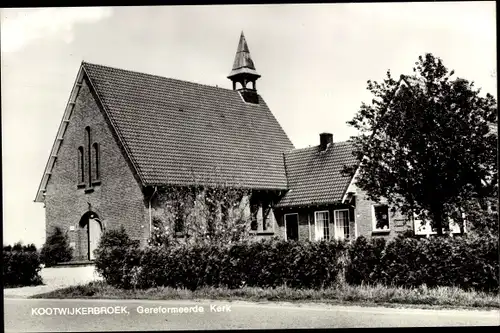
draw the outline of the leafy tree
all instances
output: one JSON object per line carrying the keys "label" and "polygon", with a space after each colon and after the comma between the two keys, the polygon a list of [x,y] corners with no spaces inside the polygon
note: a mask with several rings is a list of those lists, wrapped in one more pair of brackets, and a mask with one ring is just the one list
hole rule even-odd
{"label": "leafy tree", "polygon": [[403,76],[398,80],[394,79],[389,70],[383,82],[368,81],[368,90],[375,96],[371,104],[363,103],[354,118],[347,123],[359,131],[359,135],[352,138],[358,163],[354,166],[345,166],[343,172],[352,175],[359,165],[357,185],[366,192],[371,200],[378,201],[385,197],[389,204],[409,215],[415,213],[430,220],[432,227],[437,229],[438,234],[442,234],[450,218],[460,218],[462,208],[466,202],[477,201],[485,208],[483,199],[497,195],[497,136],[496,132],[497,116],[496,100],[492,95],[480,96],[480,89],[475,89],[473,82],[453,77],[455,71],[449,71],[439,58],[427,53],[424,57],[420,56],[411,76]]}
{"label": "leafy tree", "polygon": [[72,250],[69,245],[68,238],[67,234],[63,233],[60,227],[55,227],[51,235],[47,237],[46,241],[41,250],[41,261],[48,267],[53,266],[58,263],[70,261],[72,258]]}

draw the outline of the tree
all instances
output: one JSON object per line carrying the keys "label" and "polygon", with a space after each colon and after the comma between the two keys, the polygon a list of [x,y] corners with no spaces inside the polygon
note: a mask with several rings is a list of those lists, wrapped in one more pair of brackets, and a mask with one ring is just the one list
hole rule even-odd
{"label": "tree", "polygon": [[352,175],[359,166],[356,185],[367,192],[370,199],[376,201],[385,198],[389,204],[410,216],[414,213],[430,220],[432,227],[437,229],[438,234],[442,234],[449,218],[461,219],[461,210],[465,203],[498,195],[497,174],[497,133],[490,127],[497,124],[497,113],[496,100],[492,95],[480,96],[480,90],[474,88],[474,83],[461,78],[453,78],[454,71],[448,71],[439,58],[427,53],[424,57],[420,56],[411,76],[403,76],[397,81],[387,71],[387,78],[381,83],[368,81],[368,89],[375,97],[370,105],[363,103],[354,118],[347,123],[359,131],[359,135],[352,137],[358,164],[344,167],[343,173]]}
{"label": "tree", "polygon": [[41,261],[48,267],[53,266],[58,263],[70,261],[72,258],[72,248],[69,246],[67,234],[63,233],[60,227],[55,227],[51,235],[47,239],[41,250]]}

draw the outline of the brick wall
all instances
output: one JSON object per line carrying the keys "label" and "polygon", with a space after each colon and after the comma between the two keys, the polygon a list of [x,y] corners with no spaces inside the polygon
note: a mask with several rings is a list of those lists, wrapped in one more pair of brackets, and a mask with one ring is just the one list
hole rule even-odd
{"label": "brick wall", "polygon": [[[257,231],[251,231],[252,240],[259,240],[264,238],[268,238],[276,236],[282,238],[284,237],[284,226],[280,225],[273,209],[270,210],[266,219],[266,230],[263,229],[263,213],[262,202],[260,202],[257,214]],[[170,200],[165,192],[165,189],[161,189],[156,192],[151,201],[152,208],[151,213],[151,218],[165,222],[166,221],[173,221],[173,217],[171,216],[168,208],[171,204]],[[250,209],[250,200],[248,195],[245,195],[237,208],[231,210],[227,213],[231,216],[231,219],[235,219],[239,217],[250,221],[251,214]],[[203,198],[203,193],[199,193],[197,196],[197,201],[193,214],[202,220],[206,220],[206,213]],[[217,211],[218,218],[221,218],[220,211]]]}
{"label": "brick wall", "polygon": [[[80,225],[80,219],[89,209],[96,213],[106,228],[116,228],[123,225],[131,237],[140,240],[144,243],[149,235],[146,203],[140,186],[123,151],[90,90],[85,80],[77,98],[57,159],[47,186],[45,201],[46,217],[46,229],[47,235],[55,225],[68,232],[71,244],[75,249],[75,260],[87,259],[88,249],[87,227]],[[99,142],[101,159],[100,164],[100,185],[93,186],[93,191],[87,193],[85,188],[78,188],[78,146],[84,146],[87,150],[85,130],[86,126],[90,126],[91,132],[91,142]],[[88,165],[87,159],[84,165]]]}
{"label": "brick wall", "polygon": [[[376,203],[369,200],[365,192],[356,187],[355,191],[356,195],[356,216],[357,236],[363,236],[369,239],[379,237],[383,237],[387,239],[391,239],[409,229],[413,229],[412,224],[399,212],[394,213],[396,214],[389,213],[389,231],[385,232],[380,232],[374,231],[373,220],[373,207]],[[385,201],[381,201],[383,204]]]}

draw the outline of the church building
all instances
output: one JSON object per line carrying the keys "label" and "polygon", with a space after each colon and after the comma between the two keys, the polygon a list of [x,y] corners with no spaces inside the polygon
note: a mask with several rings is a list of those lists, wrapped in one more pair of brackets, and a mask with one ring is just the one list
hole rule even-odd
{"label": "church building", "polygon": [[67,232],[74,251],[74,260],[91,260],[103,230],[123,225],[130,236],[145,245],[151,234],[152,218],[161,208],[161,190],[173,186],[189,187],[194,184],[212,186],[214,171],[225,185],[242,187],[251,190],[250,200],[255,207],[255,219],[251,229],[256,238],[277,237],[296,240],[353,239],[361,235],[368,237],[392,237],[410,228],[403,217],[390,215],[388,205],[371,203],[355,185],[352,178],[341,175],[340,171],[344,165],[356,164],[350,142],[335,142],[331,133],[319,133],[317,144],[309,148],[296,149],[257,90],[256,82],[260,77],[251,58],[248,45],[242,32],[233,65],[228,78],[232,83],[232,90],[83,62],[82,61],[34,201],[45,204],[47,235],[57,225]]}

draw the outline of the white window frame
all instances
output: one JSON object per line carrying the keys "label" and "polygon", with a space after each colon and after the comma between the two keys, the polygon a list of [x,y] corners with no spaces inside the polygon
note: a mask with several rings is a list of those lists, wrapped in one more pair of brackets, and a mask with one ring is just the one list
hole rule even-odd
{"label": "white window frame", "polygon": [[284,220],[285,232],[284,239],[287,240],[287,225],[286,216],[291,215],[297,215],[297,224],[299,224],[299,218],[298,213],[288,213],[284,214]]}
{"label": "white window frame", "polygon": [[274,213],[274,207],[272,206],[268,207],[270,208],[269,213],[267,219],[266,218],[264,215],[264,206],[263,209],[263,226],[266,222],[266,220],[272,220],[268,217],[272,214],[273,216],[273,220],[271,224],[272,230],[268,229],[264,230],[262,226],[262,232],[275,234],[275,231],[276,217]]}
{"label": "white window frame", "polygon": [[[422,226],[422,219],[418,217],[414,216],[413,221],[414,219],[414,231],[415,235],[434,235],[438,232],[431,229],[429,221],[425,221],[427,222]],[[453,223],[455,226],[455,228],[450,228],[451,234],[460,234],[460,228],[458,224],[453,221],[453,219],[449,218],[449,223]],[[467,224],[466,215],[462,214],[464,226],[464,234],[468,232],[466,228]],[[447,232],[445,231],[443,230],[443,232]]]}
{"label": "white window frame", "polygon": [[322,229],[323,227],[323,239],[327,240],[331,239],[330,221],[329,210],[324,210],[320,211],[315,211],[314,213],[315,233],[315,240],[318,241],[322,239],[318,239],[318,226],[317,221],[318,213],[327,213],[328,238],[325,238],[324,231],[325,226],[323,222],[323,224]]}
{"label": "white window frame", "polygon": [[344,209],[338,209],[333,211],[334,213],[334,235],[335,239],[344,240],[346,239],[344,235],[343,233],[340,238],[339,235],[337,235],[338,226],[337,225],[338,223],[337,216],[336,212],[342,212],[346,211],[347,213],[347,219],[348,233],[348,237],[347,239],[351,239],[350,234],[350,216],[349,209],[348,208]]}
{"label": "white window frame", "polygon": [[[388,205],[386,204],[374,204],[376,205],[372,205],[372,210],[371,208],[372,214],[372,232],[381,232],[379,233],[390,232],[391,230],[391,223],[390,210]],[[388,229],[377,229],[376,226],[376,222],[375,208],[378,207],[382,207],[380,206],[385,206],[387,207],[388,215],[388,220],[389,226],[388,224]]]}

